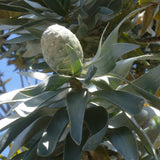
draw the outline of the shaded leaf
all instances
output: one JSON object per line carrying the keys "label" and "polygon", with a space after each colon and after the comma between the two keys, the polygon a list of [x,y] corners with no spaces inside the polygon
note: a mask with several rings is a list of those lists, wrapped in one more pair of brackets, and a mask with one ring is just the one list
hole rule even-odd
{"label": "shaded leaf", "polygon": [[[141,98],[133,94],[126,92],[124,92],[113,90],[111,87],[110,88],[106,82],[105,88],[103,87],[102,89],[104,90],[97,91],[92,93],[92,95],[93,95],[100,98],[107,100],[108,102],[117,106],[121,108],[121,109],[126,111],[134,115],[139,113],[141,110],[143,106],[144,102],[145,101]],[[101,88],[103,86],[100,86],[102,81],[101,79],[101,81],[97,82],[99,81],[92,81],[95,85]]]}
{"label": "shaded leaf", "polygon": [[75,160],[80,160],[83,152],[82,153],[82,148],[85,142],[88,137],[89,134],[88,131],[83,131],[83,138],[81,144],[79,145],[76,144],[71,137],[69,133],[68,135],[65,142],[64,156],[64,160],[72,160],[70,159]]}
{"label": "shaded leaf", "polygon": [[28,0],[23,0],[32,7],[36,9],[43,10],[41,11],[49,10],[47,8],[43,6],[36,2]]}
{"label": "shaded leaf", "polygon": [[36,143],[32,145],[29,149],[24,155],[23,160],[37,160],[37,156],[36,149],[37,151],[37,146],[38,140]]}
{"label": "shaded leaf", "polygon": [[65,11],[64,7],[61,2],[60,0],[53,0],[55,1],[51,0],[43,0],[43,1],[46,5],[46,6],[54,11],[58,14],[62,16],[66,16],[67,12]]}
{"label": "shaded leaf", "polygon": [[154,160],[158,160],[155,150],[150,140],[144,131],[138,124],[133,117],[131,118],[124,113],[119,113],[119,114],[111,119],[110,120],[109,125],[113,126],[114,127],[120,127],[125,126],[132,130],[134,130],[140,138],[142,142],[142,144],[145,146],[146,150],[150,153],[148,154],[154,155],[152,156],[156,159]]}
{"label": "shaded leaf", "polygon": [[13,5],[3,4],[5,3],[0,3],[0,9],[5,10],[11,11],[22,12],[26,12],[26,9],[22,7]]}
{"label": "shaded leaf", "polygon": [[[128,84],[128,85],[121,89],[121,90],[125,90],[130,92],[132,93],[136,93],[138,95],[143,97],[147,102],[147,103],[156,108],[159,110],[160,108],[160,99],[157,97],[151,94],[142,88],[141,88],[138,86],[132,83],[127,80],[122,78],[123,77],[118,76],[118,78],[122,80]],[[130,86],[132,87],[127,87]],[[117,77],[116,75],[115,77]]]}
{"label": "shaded leaf", "polygon": [[99,107],[95,106],[97,107],[90,107],[90,108],[86,110],[85,116],[85,120],[88,126],[91,133],[91,137],[89,137],[89,138],[86,142],[83,147],[83,150],[95,150],[99,144],[100,144],[106,133],[108,126],[108,115],[106,111],[103,107],[97,106]]}
{"label": "shaded leaf", "polygon": [[71,92],[67,94],[66,100],[67,104],[67,108],[69,116],[71,128],[70,132],[73,139],[77,144],[80,144],[82,139],[82,133],[83,123],[84,115],[87,103],[88,97],[88,91],[85,89],[83,89],[79,91],[71,91]]}
{"label": "shaded leaf", "polygon": [[135,139],[131,131],[126,127],[123,127],[119,128],[109,129],[106,135],[109,140],[125,159],[126,160],[139,160],[138,151]]}
{"label": "shaded leaf", "polygon": [[47,157],[52,154],[55,149],[59,139],[64,129],[68,123],[69,120],[68,117],[67,111],[63,109],[62,109],[58,111],[57,111],[49,123],[49,124],[45,132],[43,133],[45,133],[40,140],[38,144],[37,152],[39,156],[43,157]]}

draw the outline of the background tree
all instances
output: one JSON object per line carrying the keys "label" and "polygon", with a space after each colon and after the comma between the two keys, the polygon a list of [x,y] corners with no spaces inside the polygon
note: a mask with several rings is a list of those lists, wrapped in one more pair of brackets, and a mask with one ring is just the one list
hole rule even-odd
{"label": "background tree", "polygon": [[[0,100],[2,104],[7,102],[14,107],[11,111],[9,117],[0,121],[1,126],[0,131],[7,130],[1,138],[0,150],[2,151],[14,140],[14,144],[11,149],[8,158],[15,159],[62,159],[63,156],[65,160],[74,158],[77,160],[81,158],[86,159],[110,159],[114,158],[131,160],[132,159],[159,159],[159,121],[153,108],[159,109],[159,76],[159,45],[159,1],[153,1],[119,0],[121,1],[97,0],[45,0],[41,1],[21,0],[12,1],[6,0],[1,0],[0,6],[1,12],[0,27],[1,33],[1,58],[8,57],[8,64],[14,64],[21,75],[32,77],[43,81],[38,85],[29,87],[29,88],[1,95]],[[55,74],[45,61],[44,62],[40,45],[40,39],[44,30],[49,26],[57,23],[64,26],[76,34],[81,43],[85,59],[82,66],[77,66],[82,70],[81,74],[74,73],[67,75]],[[70,56],[74,51],[69,46],[68,53]],[[13,157],[18,149],[21,149],[21,153]],[[77,110],[83,114],[77,119]],[[9,38],[13,33],[18,37],[10,39]],[[73,72],[77,69],[73,62],[72,66]],[[73,104],[79,108],[75,110]],[[52,139],[55,135],[56,139]]]}

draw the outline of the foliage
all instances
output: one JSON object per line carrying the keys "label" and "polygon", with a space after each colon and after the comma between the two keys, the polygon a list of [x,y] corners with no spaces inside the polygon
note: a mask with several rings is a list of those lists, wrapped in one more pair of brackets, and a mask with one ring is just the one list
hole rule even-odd
{"label": "foliage", "polygon": [[[158,51],[154,45],[148,43],[148,36],[158,36],[158,32],[154,25],[150,22],[155,20],[158,28],[156,17],[159,12],[159,2],[145,3],[141,1],[129,1],[123,0],[119,1],[77,0],[57,0],[53,1],[49,0],[40,1],[34,0],[20,0],[14,1],[2,0],[0,6],[2,19],[0,19],[1,24],[0,28],[2,32],[1,38],[2,42],[1,48],[2,52],[1,58],[8,57],[10,64],[14,63],[20,71],[26,71],[30,68],[37,72],[22,72],[19,74],[43,80],[40,84],[24,88],[0,95],[0,104],[9,103],[12,107],[8,116],[0,121],[0,131],[5,131],[0,138],[0,153],[14,141],[9,153],[8,159],[41,160],[53,159],[54,160],[62,159],[67,160],[73,159],[77,160],[84,159],[109,159],[116,158],[129,160],[148,159],[153,159],[158,160],[160,157],[159,149],[160,145],[159,132],[160,131],[158,119],[154,110],[160,110],[160,100],[158,97],[160,82],[159,76],[160,68],[159,64],[160,57]],[[63,75],[54,73],[44,61],[41,52],[39,43],[42,33],[46,27],[55,23],[57,23],[66,27],[76,34],[81,42],[85,58],[82,67],[82,71],[80,75]],[[8,40],[8,37],[15,32],[19,37]],[[68,52],[72,53],[73,50],[68,46]],[[73,70],[76,70],[76,66],[72,64]],[[148,19],[144,18],[149,14]],[[21,153],[17,152],[21,148]],[[4,33],[7,28],[9,31]],[[99,35],[104,31],[101,37]],[[157,42],[156,46],[160,46]]]}

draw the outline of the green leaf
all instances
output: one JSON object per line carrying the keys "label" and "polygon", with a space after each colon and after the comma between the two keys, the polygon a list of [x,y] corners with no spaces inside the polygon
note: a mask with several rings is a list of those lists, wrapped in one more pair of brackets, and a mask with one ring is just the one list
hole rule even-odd
{"label": "green leaf", "polygon": [[56,95],[62,91],[60,90],[56,91],[48,91],[38,95],[34,97],[30,98],[27,100],[23,102],[16,104],[15,103],[15,108],[13,105],[13,110],[15,110],[19,115],[23,117],[27,116],[37,109],[47,105],[44,103],[47,102],[51,99],[53,100],[52,102],[60,100],[63,97],[58,97],[58,95]]}
{"label": "green leaf", "polygon": [[47,127],[49,120],[50,122],[51,116],[44,116],[40,117],[40,118],[36,120],[27,127],[16,137],[12,146],[10,150],[8,155],[8,159],[10,159],[17,150],[21,148],[20,147],[24,145],[29,139],[30,141],[30,137],[31,139],[34,134],[35,136],[37,132],[44,130]]}
{"label": "green leaf", "polygon": [[77,56],[77,54],[72,47],[68,44],[66,44],[66,48],[67,52],[70,57],[72,70],[72,74],[75,75],[80,73],[82,69],[82,66],[80,58]]}
{"label": "green leaf", "polygon": [[5,41],[6,44],[13,44],[22,43],[27,41],[36,39],[36,37],[30,34],[25,34],[27,35],[22,35],[18,37]]}
{"label": "green leaf", "polygon": [[136,49],[139,48],[139,45],[128,43],[116,43],[111,46],[110,45],[110,49],[107,48],[107,50],[101,50],[101,53],[99,58],[97,58],[93,64],[94,64],[96,68],[97,66],[97,70],[96,74],[97,76],[100,75],[104,75],[111,71],[116,65],[116,60],[124,54]]}
{"label": "green leaf", "polygon": [[115,127],[120,127],[125,126],[129,128],[130,130],[134,130],[137,134],[141,140],[142,143],[145,147],[149,154],[154,155],[152,156],[156,159],[154,160],[158,160],[155,150],[150,140],[144,131],[135,120],[132,116],[131,119],[127,114],[123,113],[119,113],[119,114],[111,119],[110,118],[109,125]]}
{"label": "green leaf", "polygon": [[60,75],[55,75],[51,76],[43,81],[38,85],[34,87],[23,90],[22,93],[30,96],[34,96],[42,93],[45,91],[53,91],[57,89],[57,88],[61,86],[65,83],[69,81],[72,77],[68,76]]}
{"label": "green leaf", "polygon": [[[158,89],[160,85],[160,77],[156,75],[159,75],[160,73],[160,65],[156,67],[152,69],[151,69],[146,73],[144,74],[140,77],[134,81],[132,83],[137,86],[138,86],[143,89],[154,95]],[[122,89],[123,90],[127,90],[125,91],[129,90],[127,91],[131,90],[132,87],[129,85],[127,85],[127,86]]]}
{"label": "green leaf", "polygon": [[51,0],[43,0],[43,1],[46,5],[46,6],[54,11],[58,14],[62,16],[66,16],[67,12],[65,11],[64,7],[61,2],[60,0],[53,0],[55,1]]}
{"label": "green leaf", "polygon": [[47,157],[52,154],[56,147],[56,143],[57,144],[60,137],[64,129],[68,123],[69,120],[68,117],[67,111],[63,109],[62,109],[58,111],[57,111],[55,115],[53,117],[49,123],[49,124],[45,132],[43,133],[45,133],[40,140],[38,144],[37,152],[39,156],[43,157]]}
{"label": "green leaf", "polygon": [[[142,55],[144,56],[139,56],[126,59],[118,61],[117,63],[116,61],[116,65],[115,67],[111,72],[111,73],[119,75],[122,77],[125,77],[127,75],[131,68],[134,62],[134,61],[145,60],[151,59],[152,60],[159,60],[160,58],[160,56],[158,55]],[[121,82],[122,81],[118,82],[121,83]]]}
{"label": "green leaf", "polygon": [[[115,105],[121,108],[121,109],[126,111],[134,115],[139,113],[143,107],[144,101],[143,99],[133,94],[126,92],[114,90],[110,87],[109,87],[107,83],[102,80],[100,81],[92,81],[95,85],[103,89],[104,90],[97,91],[92,93],[92,95],[106,100],[110,103]],[[101,84],[102,81],[105,85],[102,86],[102,82]]]}
{"label": "green leaf", "polygon": [[106,111],[103,107],[97,106],[99,107],[95,106],[97,107],[90,107],[90,108],[86,110],[85,117],[86,118],[84,118],[88,126],[91,133],[91,137],[88,138],[90,139],[88,139],[83,147],[83,150],[95,150],[99,144],[100,144],[106,133],[108,126],[108,115]]}
{"label": "green leaf", "polygon": [[68,112],[70,121],[71,129],[70,134],[71,132],[71,136],[76,143],[79,144],[81,143],[82,137],[83,120],[88,98],[88,91],[85,89],[83,89],[79,91],[72,91],[69,93],[67,95],[66,99]]}
{"label": "green leaf", "polygon": [[65,11],[69,11],[71,7],[72,1],[70,0],[64,0],[64,7]]}
{"label": "green leaf", "polygon": [[11,5],[6,4],[2,3],[0,3],[0,9],[5,10],[19,12],[26,12],[27,9],[24,8],[19,6]]}
{"label": "green leaf", "polygon": [[18,27],[14,29],[13,29],[5,34],[1,35],[4,37],[10,35],[11,33],[15,33],[25,29],[25,28],[32,27],[41,23],[45,21],[46,20],[48,20],[46,18],[42,18],[37,20],[31,21],[29,21],[29,22],[19,26],[20,27]]}
{"label": "green leaf", "polygon": [[33,144],[25,154],[23,158],[23,160],[36,160],[37,158],[37,153],[36,152],[37,148],[37,144],[39,142],[34,143],[36,144]]}
{"label": "green leaf", "polygon": [[6,130],[4,129],[7,127],[15,121],[19,119],[20,118],[21,118],[18,114],[14,114],[9,116],[8,116],[4,118],[1,120],[0,121],[0,131]]}
{"label": "green leaf", "polygon": [[[160,99],[157,97],[151,94],[142,88],[141,88],[138,86],[137,86],[134,84],[119,76],[117,76],[117,77],[127,83],[128,85],[128,86],[127,86],[124,88],[120,89],[123,90],[124,90],[128,92],[128,91],[136,94],[143,97],[147,102],[147,103],[156,108],[159,110],[160,110]],[[130,87],[128,89],[128,87],[129,86],[132,86]]]}
{"label": "green leaf", "polygon": [[82,148],[87,139],[89,134],[88,131],[83,131],[83,138],[81,144],[79,145],[76,144],[71,137],[70,134],[68,134],[65,142],[64,156],[64,160],[72,160],[70,159],[75,160],[81,160],[82,155],[83,151],[82,153]]}
{"label": "green leaf", "polygon": [[8,127],[10,128],[3,134],[3,135],[0,140],[1,141],[0,146],[0,152],[2,152],[21,132],[34,121],[41,116],[45,114],[45,115],[52,114],[56,111],[55,110],[51,108],[50,109],[46,108],[45,108],[38,110],[32,113],[27,117],[18,119],[19,120],[14,121],[14,123],[9,125],[9,126],[5,126],[5,130]]}
{"label": "green leaf", "polygon": [[139,8],[133,11],[124,18],[123,19],[117,26],[109,35],[105,41],[104,42],[102,46],[101,53],[103,53],[103,54],[109,49],[112,44],[117,43],[118,37],[118,33],[119,29],[123,23],[133,15],[141,11],[147,7],[141,7],[143,8]]}
{"label": "green leaf", "polygon": [[23,0],[32,7],[39,10],[46,11],[49,9],[45,7],[36,2],[28,0]]}
{"label": "green leaf", "polygon": [[28,98],[28,96],[22,94],[20,91],[24,90],[22,89],[18,89],[20,90],[9,91],[11,92],[1,94],[0,97],[0,104],[8,103],[13,102],[22,101],[23,98],[23,100]]}
{"label": "green leaf", "polygon": [[118,151],[125,159],[126,160],[139,160],[138,151],[135,139],[131,131],[126,127],[123,127],[119,128],[109,129],[106,135],[109,140],[114,146]]}
{"label": "green leaf", "polygon": [[95,74],[97,70],[97,68],[93,65],[91,66],[90,66],[85,77],[85,81],[83,82],[88,83],[90,81]]}

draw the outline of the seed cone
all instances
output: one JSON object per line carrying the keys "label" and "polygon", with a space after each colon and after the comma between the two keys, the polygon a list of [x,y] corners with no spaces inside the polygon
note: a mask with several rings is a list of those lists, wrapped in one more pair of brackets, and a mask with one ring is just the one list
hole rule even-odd
{"label": "seed cone", "polygon": [[63,26],[56,24],[49,26],[43,33],[41,39],[41,45],[42,51],[44,58],[47,63],[54,71],[58,73],[67,75],[72,74],[73,70],[72,69],[72,65],[73,59],[72,61],[71,56],[68,52],[68,50],[66,46],[70,46],[76,55],[77,59],[82,63],[83,59],[83,51],[80,43],[76,36],[68,29]]}

